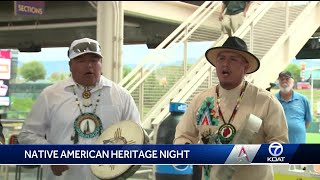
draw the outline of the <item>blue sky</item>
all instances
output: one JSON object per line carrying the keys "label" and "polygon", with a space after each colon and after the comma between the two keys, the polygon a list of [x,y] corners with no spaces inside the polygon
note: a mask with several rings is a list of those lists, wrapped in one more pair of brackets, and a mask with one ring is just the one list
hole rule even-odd
{"label": "blue sky", "polygon": [[[33,60],[44,61],[68,61],[67,52],[68,48],[67,47],[64,47],[60,48],[42,48],[41,52],[35,53],[24,53],[22,52],[18,54],[18,60],[21,62],[25,62]],[[130,64],[137,64],[150,53],[153,51],[149,49],[148,49],[146,45],[144,44],[140,44],[142,45],[124,45],[123,48],[123,63],[125,64],[129,63]],[[204,53],[207,48],[205,48],[210,46],[210,43],[206,42],[202,42],[198,43],[190,43],[188,48],[193,50],[192,51],[188,51],[189,54],[188,54],[190,58],[197,58],[199,57],[199,53]],[[178,53],[173,53],[173,58],[181,58],[182,54],[182,50],[183,46],[179,46],[177,51],[176,52]]]}
{"label": "blue sky", "polygon": [[[67,53],[68,47],[64,47],[60,48],[42,48],[41,52],[33,53],[18,52],[18,65],[20,66],[24,63],[35,60],[42,62],[46,70],[46,77],[48,77],[54,72],[64,72],[69,73],[69,70]],[[144,43],[140,45],[123,45],[123,55],[122,59],[123,61],[123,65],[127,65],[131,68],[133,68],[138,64],[154,50],[148,48]],[[198,43],[188,43],[188,58],[191,59],[189,63],[192,63],[205,53],[205,52],[210,46],[212,42],[202,42]],[[181,43],[176,50],[172,51],[171,55],[168,53],[164,53],[168,60],[167,63],[162,63],[165,65],[169,63],[174,64],[181,63],[183,58],[183,46]]]}
{"label": "blue sky", "polygon": [[[61,71],[65,72],[69,72],[67,52],[68,48],[64,47],[62,48],[42,48],[42,51],[37,53],[19,53],[18,56],[19,65],[20,64],[33,60],[42,61],[47,71],[47,76],[49,76],[52,72]],[[140,62],[148,55],[153,51],[149,49],[144,43],[140,45],[123,45],[123,64],[132,67]],[[204,54],[205,52],[210,46],[212,42],[200,42],[196,43],[188,43],[188,58],[193,60],[191,61],[197,60],[200,56]],[[184,45],[180,44],[177,49],[172,51],[171,55],[168,53],[164,53],[167,57],[169,63],[174,63],[182,60],[183,56],[183,46]],[[299,67],[302,62],[306,63],[306,68],[308,69],[312,67],[320,67],[320,59],[316,60],[297,60],[293,59],[292,62],[299,65]]]}
{"label": "blue sky", "polygon": [[31,53],[19,52],[18,57],[18,61],[23,62],[32,61],[30,60],[47,61],[58,61],[56,60],[63,61],[68,61],[67,52],[68,48],[64,48],[66,47],[62,48],[42,48],[41,52],[35,53]]}

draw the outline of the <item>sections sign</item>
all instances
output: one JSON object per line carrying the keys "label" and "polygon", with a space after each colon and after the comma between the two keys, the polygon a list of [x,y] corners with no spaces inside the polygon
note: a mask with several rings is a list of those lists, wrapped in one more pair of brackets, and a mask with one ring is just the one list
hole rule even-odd
{"label": "sections sign", "polygon": [[45,1],[14,1],[15,16],[16,15],[28,16],[31,15],[42,15],[44,12],[45,5]]}

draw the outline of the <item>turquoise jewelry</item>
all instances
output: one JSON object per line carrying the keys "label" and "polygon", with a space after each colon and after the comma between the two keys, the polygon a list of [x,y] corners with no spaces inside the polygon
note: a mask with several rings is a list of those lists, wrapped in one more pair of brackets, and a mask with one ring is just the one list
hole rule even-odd
{"label": "turquoise jewelry", "polygon": [[[74,141],[74,144],[78,144],[79,139],[78,135],[84,138],[93,138],[100,135],[103,129],[101,120],[96,114],[97,107],[100,101],[101,93],[101,89],[99,92],[94,109],[93,109],[92,113],[87,113],[89,112],[84,113],[81,108],[80,106],[80,102],[75,91],[74,85],[73,87],[73,92],[76,97],[76,103],[79,109],[80,113],[80,114],[76,119],[74,123],[74,129],[75,133],[74,137],[70,138]],[[89,96],[91,97],[90,91],[87,91],[88,92],[90,93]],[[84,96],[84,92],[82,95]],[[84,91],[86,92],[87,89]]]}

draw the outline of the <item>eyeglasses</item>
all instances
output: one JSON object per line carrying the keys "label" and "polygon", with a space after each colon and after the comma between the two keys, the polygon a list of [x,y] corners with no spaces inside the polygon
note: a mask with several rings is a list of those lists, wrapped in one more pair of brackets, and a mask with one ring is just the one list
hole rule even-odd
{"label": "eyeglasses", "polygon": [[100,48],[99,44],[92,42],[82,42],[84,43],[80,43],[76,45],[73,48],[72,46],[72,51],[76,52],[74,53],[79,53],[88,51],[97,52],[101,52],[101,48]]}

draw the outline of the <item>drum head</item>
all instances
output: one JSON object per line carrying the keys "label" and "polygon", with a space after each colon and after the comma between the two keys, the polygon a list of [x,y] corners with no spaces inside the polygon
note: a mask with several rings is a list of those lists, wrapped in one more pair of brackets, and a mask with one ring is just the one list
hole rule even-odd
{"label": "drum head", "polygon": [[[143,129],[138,124],[130,120],[126,120],[112,125],[103,132],[97,139],[96,144],[145,144],[145,135]],[[104,165],[91,165],[90,167],[93,174],[97,177],[104,180],[111,179],[115,179],[121,177],[128,177],[132,175],[137,171],[140,166],[138,168],[132,165],[113,165],[108,164]]]}

